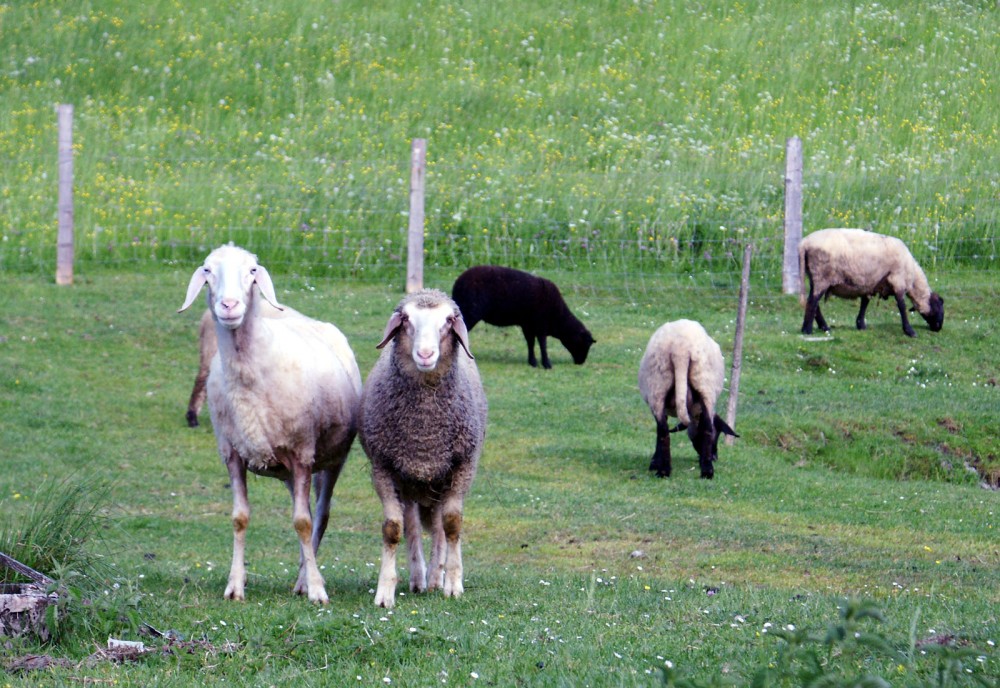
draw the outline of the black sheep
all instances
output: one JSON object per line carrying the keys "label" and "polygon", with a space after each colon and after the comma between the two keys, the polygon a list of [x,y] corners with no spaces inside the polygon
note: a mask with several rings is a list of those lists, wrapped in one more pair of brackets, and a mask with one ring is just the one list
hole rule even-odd
{"label": "black sheep", "polygon": [[546,337],[552,336],[559,340],[571,354],[574,362],[579,365],[584,363],[594,339],[589,331],[569,310],[557,286],[551,281],[520,270],[498,266],[481,265],[470,268],[458,277],[453,286],[452,297],[459,307],[469,331],[480,321],[500,327],[517,325],[521,328],[528,347],[528,364],[536,368],[538,364],[535,354],[535,338],[539,343],[542,366],[547,369],[552,367],[547,352]]}

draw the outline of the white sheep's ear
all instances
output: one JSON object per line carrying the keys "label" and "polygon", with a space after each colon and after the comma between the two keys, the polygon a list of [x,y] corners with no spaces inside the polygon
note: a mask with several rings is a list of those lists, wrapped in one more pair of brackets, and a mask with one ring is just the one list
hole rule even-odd
{"label": "white sheep's ear", "polygon": [[206,282],[208,277],[209,271],[206,267],[202,266],[195,270],[189,283],[185,300],[182,306],[178,309],[178,313],[182,312],[190,307]]}
{"label": "white sheep's ear", "polygon": [[394,311],[387,324],[385,329],[382,341],[376,346],[376,349],[382,349],[394,338],[399,329],[402,324],[402,313],[398,311]]}
{"label": "white sheep's ear", "polygon": [[254,280],[258,286],[263,297],[273,306],[279,310],[284,310],[282,306],[278,304],[275,293],[273,283],[267,270],[262,266],[258,264],[253,270]]}
{"label": "white sheep's ear", "polygon": [[461,314],[453,318],[451,326],[454,333],[456,334],[461,345],[470,359],[475,360],[475,358],[471,352],[468,339],[468,331]]}

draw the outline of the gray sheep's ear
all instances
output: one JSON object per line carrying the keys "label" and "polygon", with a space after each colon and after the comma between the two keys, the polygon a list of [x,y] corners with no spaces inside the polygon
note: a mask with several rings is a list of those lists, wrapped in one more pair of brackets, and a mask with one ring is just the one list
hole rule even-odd
{"label": "gray sheep's ear", "polygon": [[460,314],[452,319],[452,330],[457,336],[460,344],[470,359],[475,360],[475,358],[471,352],[468,339],[468,330],[461,315]]}
{"label": "gray sheep's ear", "polygon": [[196,269],[192,276],[188,286],[186,297],[182,306],[178,309],[178,313],[182,312],[188,308],[192,304],[207,280],[208,272],[207,268],[203,266]]}
{"label": "gray sheep's ear", "polygon": [[402,323],[402,316],[399,310],[393,312],[393,313],[389,320],[385,329],[382,341],[376,346],[376,349],[382,349],[394,338]]}
{"label": "gray sheep's ear", "polygon": [[273,283],[267,270],[262,265],[257,265],[254,269],[254,281],[258,286],[263,297],[273,306],[280,311],[284,308],[278,304],[275,293]]}

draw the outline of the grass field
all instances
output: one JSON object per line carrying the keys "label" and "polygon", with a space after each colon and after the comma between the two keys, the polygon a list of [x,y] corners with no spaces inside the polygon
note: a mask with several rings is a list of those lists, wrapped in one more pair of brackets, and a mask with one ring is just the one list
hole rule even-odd
{"label": "grass field", "polygon": [[[997,479],[995,322],[983,315],[998,294],[957,273],[941,289],[950,309],[942,332],[903,337],[894,308],[873,305],[867,333],[853,330],[854,304],[833,301],[827,308],[835,329],[831,339],[813,342],[797,334],[801,313],[794,297],[752,292],[735,445],[721,447],[715,481],[698,480],[696,455],[686,442],[675,448],[675,474],[665,481],[647,473],[654,425],[637,392],[635,375],[648,336],[660,322],[697,313],[731,360],[735,292],[638,285],[562,280],[568,299],[599,341],[581,368],[555,343],[552,371],[530,369],[519,332],[480,325],[471,338],[491,404],[487,445],[466,512],[466,595],[459,600],[405,594],[391,614],[373,607],[381,515],[361,448],[356,445],[335,495],[331,526],[319,555],[332,604],[320,609],[290,595],[296,556],[287,492],[275,480],[252,480],[246,604],[223,601],[231,542],[228,483],[209,428],[187,429],[182,418],[196,366],[196,313],[176,314],[189,271],[172,269],[137,273],[99,272],[66,289],[29,275],[0,282],[0,423],[5,449],[1,512],[8,524],[21,524],[46,483],[87,479],[111,483],[109,502],[101,505],[105,562],[93,605],[70,604],[58,645],[40,649],[24,639],[7,645],[11,658],[40,653],[69,661],[40,673],[8,674],[4,685],[58,684],[183,685],[202,683],[337,685],[633,685],[654,684],[666,660],[688,679],[744,681],[780,659],[777,632],[827,631],[842,597],[875,602],[887,620],[858,628],[879,633],[902,654],[890,655],[865,646],[839,648],[826,665],[831,675],[879,674],[894,684],[933,685],[941,643],[968,652],[966,681],[1000,675],[998,496],[965,466],[978,466]],[[399,287],[375,283],[322,282],[275,273],[279,296],[290,306],[336,322],[348,336],[366,373]],[[142,640],[158,650],[133,662],[85,661],[109,636]],[[428,281],[445,288],[455,275],[439,272]],[[59,573],[83,591],[94,589],[64,570]],[[143,623],[184,640],[152,637]]]}
{"label": "grass field", "polygon": [[785,139],[796,135],[804,141],[805,227],[858,226],[904,237],[920,259],[960,260],[985,269],[996,265],[999,126],[997,79],[1000,24],[994,2],[752,2],[640,0],[635,2],[431,3],[293,0],[274,6],[247,0],[216,6],[181,0],[156,0],[139,5],[103,0],[63,3],[33,0],[1,5],[0,210],[11,219],[2,228],[0,268],[30,271],[52,263],[56,209],[55,103],[75,105],[77,259],[107,265],[200,259],[206,248],[230,239],[269,249],[270,259],[323,275],[395,274],[405,259],[410,141],[428,139],[427,259],[444,268],[494,260],[528,267],[633,265],[643,260],[674,266],[725,254],[732,244],[751,237],[775,259],[783,209]]}

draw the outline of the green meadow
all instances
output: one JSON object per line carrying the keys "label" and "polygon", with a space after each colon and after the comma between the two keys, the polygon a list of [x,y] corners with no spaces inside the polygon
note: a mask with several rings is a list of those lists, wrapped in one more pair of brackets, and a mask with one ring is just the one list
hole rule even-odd
{"label": "green meadow", "polygon": [[0,206],[7,218],[0,243],[0,268],[15,270],[47,269],[54,256],[56,103],[75,107],[77,254],[82,265],[198,260],[211,246],[231,239],[267,251],[271,259],[324,275],[396,274],[405,262],[410,142],[428,139],[427,261],[444,268],[493,261],[531,267],[676,268],[700,262],[723,267],[732,246],[751,238],[774,260],[780,253],[785,141],[795,135],[803,140],[805,227],[858,226],[904,237],[920,259],[953,259],[984,267],[995,266],[1000,118],[997,111],[998,19],[993,2],[658,2],[424,3],[292,0],[278,4],[241,1],[217,7],[179,0],[153,0],[144,3],[27,1],[0,5],[3,53],[0,75]]}
{"label": "green meadow", "polygon": [[[58,2],[0,2],[0,503],[0,545],[54,577],[60,597],[49,618],[53,641],[0,637],[0,685],[609,686],[996,685],[1000,676],[1000,539],[996,248],[1000,149],[998,10],[993,2],[607,2],[515,3],[252,1],[207,5],[181,0]],[[177,314],[190,274],[214,245],[233,240],[259,254],[285,303],[344,330],[366,375],[389,314],[403,293],[411,140],[427,139],[426,285],[446,289],[468,265],[496,261],[553,278],[598,341],[583,367],[551,341],[552,370],[529,369],[520,331],[479,324],[470,335],[491,408],[486,447],[466,509],[464,597],[407,593],[405,560],[396,609],[374,608],[382,513],[357,442],[334,494],[331,523],[319,555],[331,603],[321,608],[291,594],[298,555],[287,490],[275,480],[251,478],[247,600],[222,600],[232,547],[231,496],[208,419],[189,429],[183,417],[197,365],[197,311]],[[864,333],[853,328],[857,303],[830,300],[824,308],[833,336],[802,337],[798,298],[781,293],[784,147],[790,135],[803,139],[805,227],[858,226],[903,237],[945,300],[945,327],[935,334],[915,317],[916,339],[904,337],[892,302],[873,301]],[[696,455],[683,435],[674,435],[674,475],[665,481],[648,473],[655,426],[636,389],[638,363],[650,334],[665,320],[700,320],[732,363],[741,256],[748,241],[754,249],[734,444],[720,446],[715,480],[699,480]],[[55,105],[74,105],[75,284],[53,284],[57,211]],[[128,656],[107,652],[108,638],[143,642],[147,652]]]}

